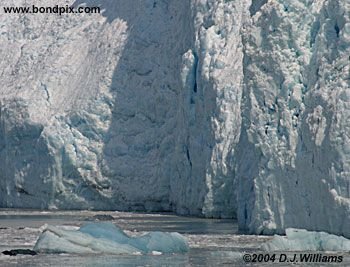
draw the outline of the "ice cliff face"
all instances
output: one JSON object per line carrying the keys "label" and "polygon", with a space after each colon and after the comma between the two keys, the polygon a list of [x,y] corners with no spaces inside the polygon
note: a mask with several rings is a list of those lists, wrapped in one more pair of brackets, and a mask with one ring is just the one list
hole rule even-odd
{"label": "ice cliff face", "polygon": [[[191,36],[183,33],[183,29],[188,27],[191,9],[189,3],[140,1],[59,1],[63,4],[86,4],[99,6],[104,10],[103,15],[68,15],[60,17],[48,14],[25,16],[5,15],[1,17],[4,32],[1,36],[3,63],[1,113],[1,134],[2,138],[1,161],[1,206],[18,207],[119,209],[170,210],[169,195],[175,157],[176,128],[179,93],[182,89],[180,74],[182,56],[189,48]],[[26,1],[16,1],[16,5],[24,5]],[[58,1],[51,1],[44,5],[55,5]],[[37,5],[42,5],[41,1],[33,1]]]}
{"label": "ice cliff face", "polygon": [[[349,80],[350,4],[349,0],[239,1],[218,0],[150,1],[95,0],[59,1],[45,1],[45,6],[64,4],[100,6],[104,13],[91,15],[73,14],[59,16],[44,14],[0,16],[0,207],[80,209],[172,210],[182,214],[203,215],[209,217],[237,217],[241,228],[256,233],[280,233],[289,227],[306,228],[350,236],[350,131]],[[41,1],[6,1],[1,6],[43,5]]]}
{"label": "ice cliff face", "polygon": [[240,136],[242,87],[243,77],[243,48],[240,33],[247,5],[244,1],[192,1],[191,6],[193,17],[193,40],[191,44],[191,49],[184,54],[181,72],[183,87],[180,93],[180,106],[178,110],[178,122],[177,127],[180,131],[176,143],[177,158],[175,162],[177,178],[171,180],[171,192],[178,211],[182,213],[188,211],[201,213],[210,217],[230,217],[235,216],[237,206],[235,188],[235,179],[233,159],[235,148]]}
{"label": "ice cliff face", "polygon": [[241,140],[238,156],[239,160],[236,177],[239,181],[238,212],[241,226],[255,232],[263,233],[282,232],[284,228],[296,225],[303,228],[328,231],[350,236],[350,178],[349,121],[350,35],[350,1],[269,1],[251,18],[251,22],[243,31],[243,39],[245,55],[244,61],[243,118]]}

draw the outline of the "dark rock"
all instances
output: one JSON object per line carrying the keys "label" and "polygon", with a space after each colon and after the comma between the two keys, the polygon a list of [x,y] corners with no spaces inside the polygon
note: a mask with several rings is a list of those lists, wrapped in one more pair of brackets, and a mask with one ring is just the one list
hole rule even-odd
{"label": "dark rock", "polygon": [[102,221],[107,221],[114,220],[114,217],[110,215],[102,214],[98,215],[93,216],[94,221],[95,220]]}
{"label": "dark rock", "polygon": [[11,256],[24,255],[31,255],[33,256],[38,254],[34,251],[29,249],[13,249],[15,250],[3,251],[2,254]]}
{"label": "dark rock", "polygon": [[85,221],[111,221],[115,219],[113,216],[105,214],[99,214],[97,215],[93,215],[95,216],[85,218]]}
{"label": "dark rock", "polygon": [[85,221],[113,221],[114,219],[115,218],[111,215],[107,214],[99,214],[95,215],[96,216],[86,218]]}

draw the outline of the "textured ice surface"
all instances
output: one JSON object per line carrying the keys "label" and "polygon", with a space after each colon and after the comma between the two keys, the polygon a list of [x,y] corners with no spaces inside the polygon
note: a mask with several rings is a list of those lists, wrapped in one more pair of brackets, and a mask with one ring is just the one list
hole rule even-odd
{"label": "textured ice surface", "polygon": [[[83,4],[101,6],[103,14],[74,14],[55,16],[50,14],[0,15],[0,207],[79,209],[142,210],[155,211],[172,210],[182,214],[203,215],[209,217],[238,217],[240,228],[252,233],[283,233],[285,228],[294,227],[327,232],[350,237],[350,110],[350,60],[350,0],[344,0],[187,0],[179,1],[103,0],[47,0],[44,5]],[[1,5],[43,5],[40,0],[4,0]]]}
{"label": "textured ice surface", "polygon": [[52,226],[47,226],[35,244],[34,251],[44,253],[63,253],[84,254],[95,253],[118,254],[130,254],[149,253],[153,252],[160,253],[183,253],[188,251],[189,247],[184,237],[177,233],[152,232],[138,237],[130,237],[118,227],[111,223],[91,223],[83,225],[78,231],[70,230],[65,230]]}
{"label": "textured ice surface", "polygon": [[277,0],[268,2],[251,18],[243,32],[244,54],[243,119],[239,153],[236,177],[238,181],[238,215],[240,226],[256,233],[282,233],[288,227],[329,232],[350,237],[350,155],[349,144],[350,108],[349,104],[350,72],[350,37],[349,33],[350,17],[350,1],[346,0],[334,1]]}
{"label": "textured ice surface", "polygon": [[302,229],[298,229],[288,228],[286,231],[286,236],[281,236],[275,235],[273,239],[262,245],[262,248],[267,251],[332,251],[341,251],[350,252],[350,240],[343,237],[330,234],[323,232],[313,232]]}

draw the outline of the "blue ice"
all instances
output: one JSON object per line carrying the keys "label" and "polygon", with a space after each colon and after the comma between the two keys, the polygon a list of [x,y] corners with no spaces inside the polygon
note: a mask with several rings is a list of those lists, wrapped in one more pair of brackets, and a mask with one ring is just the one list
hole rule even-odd
{"label": "blue ice", "polygon": [[141,236],[133,237],[126,234],[123,230],[112,223],[108,222],[102,223],[92,223],[84,224],[80,229],[75,231],[71,230],[65,230],[52,226],[47,226],[39,238],[34,248],[35,251],[41,253],[66,253],[83,254],[96,253],[119,254],[144,254],[151,253],[155,251],[163,253],[184,253],[188,251],[189,247],[185,237],[178,233],[151,232]]}

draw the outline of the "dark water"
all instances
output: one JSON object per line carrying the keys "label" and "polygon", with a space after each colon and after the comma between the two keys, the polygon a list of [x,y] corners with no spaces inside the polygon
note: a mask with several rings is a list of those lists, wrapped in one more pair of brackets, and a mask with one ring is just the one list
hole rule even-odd
{"label": "dark water", "polygon": [[58,225],[80,225],[85,222],[94,221],[111,221],[126,230],[149,231],[172,231],[187,234],[237,234],[238,230],[236,221],[227,219],[210,219],[178,216],[171,214],[127,213],[123,212],[109,212],[73,211],[62,211],[46,212],[36,211],[0,210],[0,226],[5,227],[39,227],[46,223]]}

